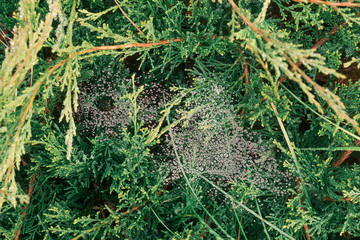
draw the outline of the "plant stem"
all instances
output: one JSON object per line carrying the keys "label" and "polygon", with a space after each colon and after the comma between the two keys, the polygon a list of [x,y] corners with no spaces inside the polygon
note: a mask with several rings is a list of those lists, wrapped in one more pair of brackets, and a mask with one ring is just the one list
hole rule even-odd
{"label": "plant stem", "polygon": [[[350,156],[353,151],[354,150],[346,150],[340,157],[340,158],[331,165],[334,167],[338,167]],[[356,144],[357,146],[360,145],[360,140],[356,140],[355,142],[355,146]]]}
{"label": "plant stem", "polygon": [[37,174],[34,174],[31,179],[30,181],[28,193],[29,203],[25,206],[22,208],[24,209],[21,215],[23,216],[20,226],[14,239],[15,240],[19,240],[19,238],[23,223],[23,221],[26,215],[26,211],[28,207],[27,207],[30,203],[32,196],[34,188],[35,181],[37,176]]}
{"label": "plant stem", "polygon": [[320,0],[291,0],[295,2],[308,3],[321,4],[330,6],[334,8],[341,7],[360,7],[360,3],[354,3],[353,0],[351,0],[347,2],[332,2]]}
{"label": "plant stem", "polygon": [[122,9],[117,0],[114,0],[117,5],[122,13],[130,22],[140,33],[144,35],[144,34],[137,26],[128,16],[123,9]]}

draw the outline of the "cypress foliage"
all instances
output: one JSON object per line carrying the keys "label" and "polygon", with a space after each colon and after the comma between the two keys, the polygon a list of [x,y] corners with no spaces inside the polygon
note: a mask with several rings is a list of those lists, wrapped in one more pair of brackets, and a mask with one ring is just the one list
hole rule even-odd
{"label": "cypress foliage", "polygon": [[273,239],[360,239],[360,159],[357,153],[360,143],[359,111],[360,101],[359,1],[285,0],[188,0],[184,1],[166,0],[113,1],[107,0],[22,0],[16,1],[2,0],[0,4],[0,92],[0,234],[2,239]]}

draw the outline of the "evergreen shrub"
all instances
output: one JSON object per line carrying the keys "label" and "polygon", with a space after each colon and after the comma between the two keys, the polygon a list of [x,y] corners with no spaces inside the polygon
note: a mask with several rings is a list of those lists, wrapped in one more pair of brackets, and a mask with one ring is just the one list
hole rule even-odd
{"label": "evergreen shrub", "polygon": [[360,234],[360,146],[360,82],[360,35],[359,0],[164,0],[119,1],[115,0],[0,0],[0,233],[1,239],[94,239],[329,239],[360,239]]}

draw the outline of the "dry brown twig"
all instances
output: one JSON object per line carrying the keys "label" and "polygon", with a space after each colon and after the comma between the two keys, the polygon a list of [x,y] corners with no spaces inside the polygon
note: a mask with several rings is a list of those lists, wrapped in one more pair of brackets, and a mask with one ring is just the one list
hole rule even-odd
{"label": "dry brown twig", "polygon": [[0,22],[0,25],[7,29],[7,30],[13,34],[15,33],[9,28],[5,25]]}
{"label": "dry brown twig", "polygon": [[8,38],[4,32],[0,29],[0,41],[4,46],[10,50],[10,46],[9,43],[6,38]]}
{"label": "dry brown twig", "polygon": [[31,179],[30,181],[28,193],[29,203],[23,207],[23,211],[21,215],[23,216],[21,225],[20,226],[14,239],[15,240],[19,240],[19,238],[23,223],[24,220],[26,215],[26,211],[31,200],[33,194],[34,186],[37,175],[35,174],[34,174]]}
{"label": "dry brown twig", "polygon": [[0,30],[5,40],[8,41],[5,39],[11,40],[11,38],[7,36],[7,35],[1,28]]}
{"label": "dry brown twig", "polygon": [[334,2],[319,0],[293,0],[291,1],[305,3],[310,3],[326,5],[333,7],[336,11],[338,7],[360,7],[360,3],[354,3],[353,0],[349,0],[348,2]]}
{"label": "dry brown twig", "polygon": [[137,26],[128,16],[125,12],[121,7],[117,1],[118,0],[114,0],[117,5],[122,13],[130,22],[140,33],[144,35],[144,34]]}
{"label": "dry brown twig", "polygon": [[10,42],[11,40],[1,28],[0,30],[0,42],[4,44],[2,45],[5,45],[10,51],[10,47],[11,48],[9,43],[7,39],[9,39]]}
{"label": "dry brown twig", "polygon": [[[344,151],[342,155],[341,155],[339,159],[332,164],[333,167],[338,167],[350,156],[353,151],[354,150],[346,150],[348,151]],[[356,146],[360,145],[360,141],[358,140],[356,140],[355,143],[355,145],[358,145]]]}
{"label": "dry brown twig", "polygon": [[10,50],[10,46],[9,46],[4,42],[0,39],[0,41],[4,46]]}

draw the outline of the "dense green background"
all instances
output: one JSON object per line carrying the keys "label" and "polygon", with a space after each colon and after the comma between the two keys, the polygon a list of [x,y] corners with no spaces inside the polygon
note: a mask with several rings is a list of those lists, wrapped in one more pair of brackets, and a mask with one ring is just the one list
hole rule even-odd
{"label": "dense green background", "polygon": [[[360,235],[360,174],[357,124],[360,104],[359,85],[360,72],[358,64],[360,35],[358,6],[353,8],[340,6],[336,9],[327,4],[305,3],[290,0],[198,1],[153,0],[119,1],[119,5],[136,26],[127,19],[113,0],[87,0],[19,1],[0,0],[0,34],[1,90],[0,106],[1,186],[0,234],[3,239],[101,239],[290,239],[358,239]],[[12,157],[12,147],[21,157]],[[290,62],[299,63],[300,69],[296,69]],[[299,75],[305,73],[314,83]],[[246,24],[245,18],[256,25]],[[45,26],[51,27],[47,35]],[[343,75],[343,79],[330,68]]]}

